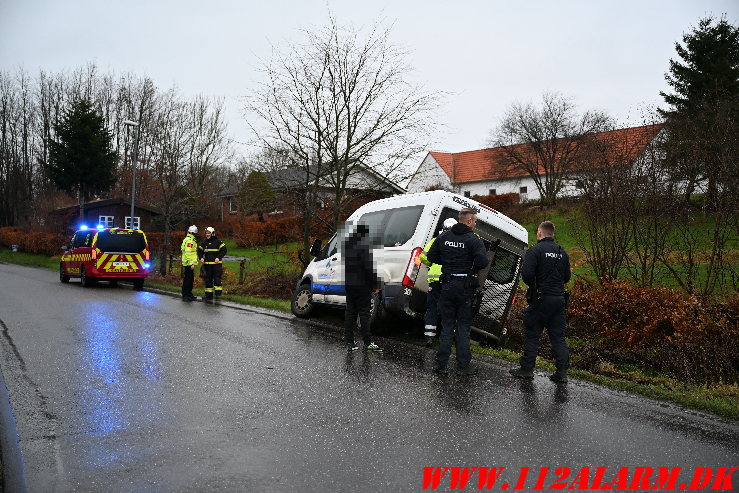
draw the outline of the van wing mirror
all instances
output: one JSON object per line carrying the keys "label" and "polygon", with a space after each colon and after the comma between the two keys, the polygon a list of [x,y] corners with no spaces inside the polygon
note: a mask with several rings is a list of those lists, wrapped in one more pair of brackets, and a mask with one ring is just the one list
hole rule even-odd
{"label": "van wing mirror", "polygon": [[312,245],[310,250],[310,254],[314,257],[318,257],[320,255],[322,243],[322,240],[318,239],[316,239]]}
{"label": "van wing mirror", "polygon": [[65,244],[66,245],[62,245],[61,248],[62,251],[67,251],[69,248],[69,246]]}

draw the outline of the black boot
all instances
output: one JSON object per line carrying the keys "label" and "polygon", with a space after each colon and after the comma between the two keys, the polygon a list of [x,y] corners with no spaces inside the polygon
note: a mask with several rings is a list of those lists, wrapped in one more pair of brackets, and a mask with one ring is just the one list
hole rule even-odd
{"label": "black boot", "polygon": [[567,370],[563,370],[557,369],[554,374],[550,375],[549,379],[554,382],[561,383],[567,383],[568,381]]}
{"label": "black boot", "polygon": [[513,368],[509,370],[509,373],[513,376],[517,378],[528,379],[533,379],[533,370],[526,370],[522,368]]}

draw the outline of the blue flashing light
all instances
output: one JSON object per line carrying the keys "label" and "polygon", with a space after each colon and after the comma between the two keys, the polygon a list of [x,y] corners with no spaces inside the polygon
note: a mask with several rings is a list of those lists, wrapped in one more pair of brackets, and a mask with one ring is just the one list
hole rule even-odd
{"label": "blue flashing light", "polygon": [[144,263],[143,266],[145,269],[149,269],[151,266],[151,264],[147,262],[148,263]]}
{"label": "blue flashing light", "polygon": [[80,230],[86,230],[88,229],[87,225],[81,225],[80,228]]}
{"label": "blue flashing light", "polygon": [[99,230],[101,230],[105,229],[105,228],[102,224],[98,224],[96,228]]}

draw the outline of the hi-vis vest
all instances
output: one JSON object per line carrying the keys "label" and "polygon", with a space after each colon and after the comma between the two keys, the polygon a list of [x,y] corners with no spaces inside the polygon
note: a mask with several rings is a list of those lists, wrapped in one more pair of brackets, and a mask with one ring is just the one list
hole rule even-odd
{"label": "hi-vis vest", "polygon": [[198,263],[197,250],[197,241],[192,233],[188,233],[183,240],[181,247],[182,255],[182,265],[185,266],[195,265]]}
{"label": "hi-vis vest", "polygon": [[426,256],[429,250],[434,242],[436,238],[432,238],[425,246],[423,252],[420,256],[421,262],[430,267],[428,269],[427,281],[430,283],[439,281],[442,271],[442,264],[434,264],[429,261]]}

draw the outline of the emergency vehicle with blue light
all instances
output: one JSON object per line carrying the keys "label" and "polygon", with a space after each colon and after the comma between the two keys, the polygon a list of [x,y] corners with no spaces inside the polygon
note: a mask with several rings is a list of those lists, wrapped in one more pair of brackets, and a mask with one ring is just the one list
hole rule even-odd
{"label": "emergency vehicle with blue light", "polygon": [[134,229],[110,228],[101,228],[93,229],[82,226],[73,236],[70,244],[62,247],[65,253],[61,256],[59,270],[61,283],[68,283],[71,277],[80,278],[82,286],[89,287],[99,280],[110,281],[113,285],[118,281],[131,281],[136,289],[142,289],[151,265],[147,238],[143,231]]}

